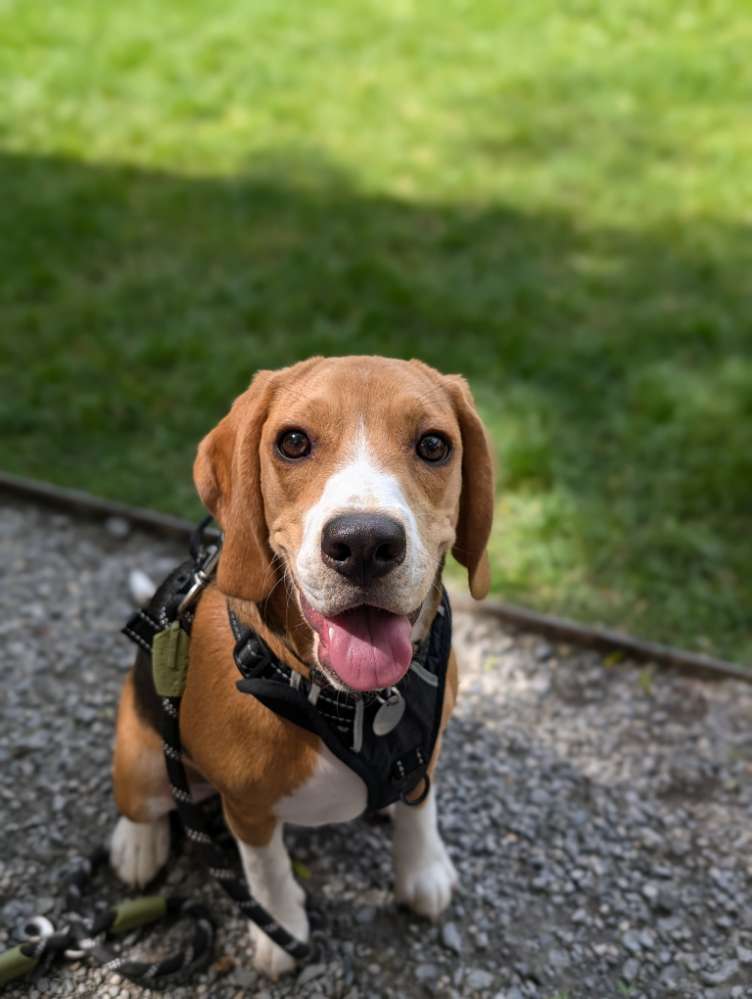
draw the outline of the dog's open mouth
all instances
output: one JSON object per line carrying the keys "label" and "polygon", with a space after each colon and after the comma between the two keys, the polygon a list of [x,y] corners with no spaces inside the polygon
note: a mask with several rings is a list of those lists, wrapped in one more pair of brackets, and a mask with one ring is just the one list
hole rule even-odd
{"label": "dog's open mouth", "polygon": [[399,682],[408,670],[412,657],[411,631],[412,627],[410,616],[395,614],[374,606],[362,605],[328,618],[302,600],[303,611],[308,622],[319,636],[318,658],[321,665],[333,671],[341,681],[353,690],[366,691],[383,689]]}

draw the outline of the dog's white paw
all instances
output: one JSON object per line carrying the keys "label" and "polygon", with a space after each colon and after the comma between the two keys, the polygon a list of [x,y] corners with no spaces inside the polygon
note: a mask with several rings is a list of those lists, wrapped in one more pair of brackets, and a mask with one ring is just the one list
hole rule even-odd
{"label": "dog's white paw", "polygon": [[[307,942],[309,935],[309,927],[304,905],[305,895],[303,889],[291,878],[284,889],[284,898],[279,900],[273,907],[267,906],[277,921],[287,929],[300,941]],[[251,924],[250,933],[254,948],[254,965],[257,970],[273,980],[294,970],[296,965],[295,960],[277,945],[255,924]]]}
{"label": "dog's white paw", "polygon": [[438,842],[439,849],[435,849],[430,856],[421,858],[414,867],[406,866],[398,872],[396,879],[395,894],[398,902],[408,906],[419,915],[435,920],[444,912],[451,900],[452,893],[458,882],[458,876],[443,844]]}
{"label": "dog's white paw", "polygon": [[110,845],[110,859],[113,870],[129,887],[142,887],[149,883],[168,860],[170,841],[169,819],[165,817],[146,823],[137,823],[121,815],[114,829]]}

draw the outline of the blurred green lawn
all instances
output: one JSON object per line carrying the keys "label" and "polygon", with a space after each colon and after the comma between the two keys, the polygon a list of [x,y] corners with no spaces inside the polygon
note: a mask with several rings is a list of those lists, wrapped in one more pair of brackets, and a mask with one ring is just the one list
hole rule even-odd
{"label": "blurred green lawn", "polygon": [[375,352],[417,357],[469,377],[497,446],[501,475],[493,555],[495,592],[509,599],[738,659],[752,657],[752,498],[752,126],[752,20],[745,0],[630,0],[608,5],[589,0],[533,0],[527,3],[395,0],[362,3],[175,0],[105,4],[99,0],[0,2],[0,329],[4,365],[0,464],[12,470],[167,510],[194,514],[190,469],[194,445],[257,368],[282,365],[313,353]]}

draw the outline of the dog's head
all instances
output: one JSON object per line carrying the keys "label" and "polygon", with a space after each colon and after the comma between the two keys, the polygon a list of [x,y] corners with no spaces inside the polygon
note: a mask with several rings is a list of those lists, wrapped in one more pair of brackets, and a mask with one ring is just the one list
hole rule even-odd
{"label": "dog's head", "polygon": [[449,549],[467,569],[471,594],[480,599],[490,585],[486,551],[494,505],[493,469],[488,441],[464,378],[443,375],[420,362],[373,357],[315,358],[276,372],[260,372],[218,426],[201,442],[193,471],[198,492],[225,532],[217,580],[223,593],[260,604],[281,584],[294,593],[304,617],[315,634],[314,655],[333,684],[358,690],[382,689],[399,681],[410,665],[412,628],[424,607],[434,605],[443,559]]}

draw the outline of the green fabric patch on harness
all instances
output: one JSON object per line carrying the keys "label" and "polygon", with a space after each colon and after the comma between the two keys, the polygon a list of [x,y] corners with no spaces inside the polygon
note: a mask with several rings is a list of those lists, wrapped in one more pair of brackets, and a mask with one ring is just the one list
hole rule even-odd
{"label": "green fabric patch on harness", "polygon": [[143,896],[122,901],[114,908],[115,916],[110,931],[116,934],[125,933],[133,929],[161,919],[167,913],[167,899],[163,896]]}
{"label": "green fabric patch on harness", "polygon": [[189,649],[189,636],[175,620],[164,630],[155,635],[152,645],[152,669],[154,682],[157,693],[162,697],[180,697],[185,688]]}

